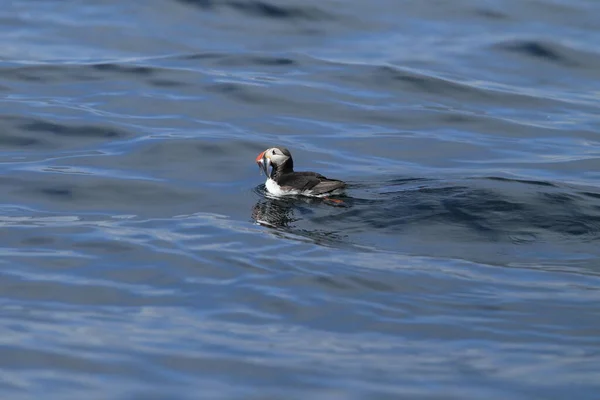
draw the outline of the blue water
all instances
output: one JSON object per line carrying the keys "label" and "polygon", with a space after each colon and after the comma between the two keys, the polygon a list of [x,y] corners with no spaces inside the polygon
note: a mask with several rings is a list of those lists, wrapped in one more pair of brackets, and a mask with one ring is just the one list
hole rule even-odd
{"label": "blue water", "polygon": [[[207,398],[280,399],[597,399],[600,387],[600,2],[555,0],[432,1],[152,0],[142,1],[24,0],[5,3],[0,11],[0,397],[8,399],[190,399]],[[343,205],[299,198],[275,199],[265,196],[264,179],[253,160],[272,145],[289,147],[298,170],[312,170],[350,183]]]}

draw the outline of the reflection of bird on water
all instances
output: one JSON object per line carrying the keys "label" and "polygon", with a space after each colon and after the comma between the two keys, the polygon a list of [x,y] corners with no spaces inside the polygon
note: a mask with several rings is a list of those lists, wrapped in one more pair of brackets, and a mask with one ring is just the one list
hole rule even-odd
{"label": "reflection of bird on water", "polygon": [[[314,227],[311,229],[303,229],[296,226],[295,222],[305,219],[302,215],[308,212],[312,214],[312,210],[302,206],[322,204],[329,206],[339,207],[339,204],[326,201],[321,199],[311,198],[272,198],[268,197],[258,201],[253,208],[252,213],[252,218],[256,223],[270,228],[274,228],[276,234],[285,236],[289,234],[296,238],[304,237],[310,240],[314,243],[325,245],[330,245],[334,243],[340,244],[346,241],[346,235],[341,235],[337,232],[331,230]],[[257,188],[256,192],[262,192],[262,189]],[[301,216],[297,217],[295,215],[297,211]],[[346,209],[347,205],[342,206]]]}
{"label": "reflection of bird on water", "polygon": [[252,213],[252,217],[258,224],[274,227],[285,227],[297,220],[294,216],[293,203],[287,200],[280,200],[267,198],[258,201],[253,208]]}

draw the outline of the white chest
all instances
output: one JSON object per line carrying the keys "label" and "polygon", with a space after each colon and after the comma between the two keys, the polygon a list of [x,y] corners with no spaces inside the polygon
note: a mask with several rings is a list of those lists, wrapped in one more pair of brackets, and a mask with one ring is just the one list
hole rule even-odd
{"label": "white chest", "polygon": [[295,190],[284,190],[273,180],[269,178],[265,183],[266,189],[269,193],[275,196],[293,195],[299,193],[299,191]]}

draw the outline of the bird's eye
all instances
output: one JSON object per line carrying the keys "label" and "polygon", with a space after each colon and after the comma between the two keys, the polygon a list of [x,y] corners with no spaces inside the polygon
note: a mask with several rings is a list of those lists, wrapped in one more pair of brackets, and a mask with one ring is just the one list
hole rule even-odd
{"label": "bird's eye", "polygon": [[274,156],[276,154],[275,150],[273,150],[272,153]]}

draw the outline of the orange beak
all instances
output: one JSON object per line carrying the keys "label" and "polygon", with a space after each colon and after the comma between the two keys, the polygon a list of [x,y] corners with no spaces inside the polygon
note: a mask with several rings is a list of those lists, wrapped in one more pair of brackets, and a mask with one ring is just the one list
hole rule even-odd
{"label": "orange beak", "polygon": [[270,177],[269,170],[270,164],[271,166],[270,160],[265,154],[266,150],[265,150],[257,156],[256,161],[258,165],[262,172],[264,172],[267,177]]}

